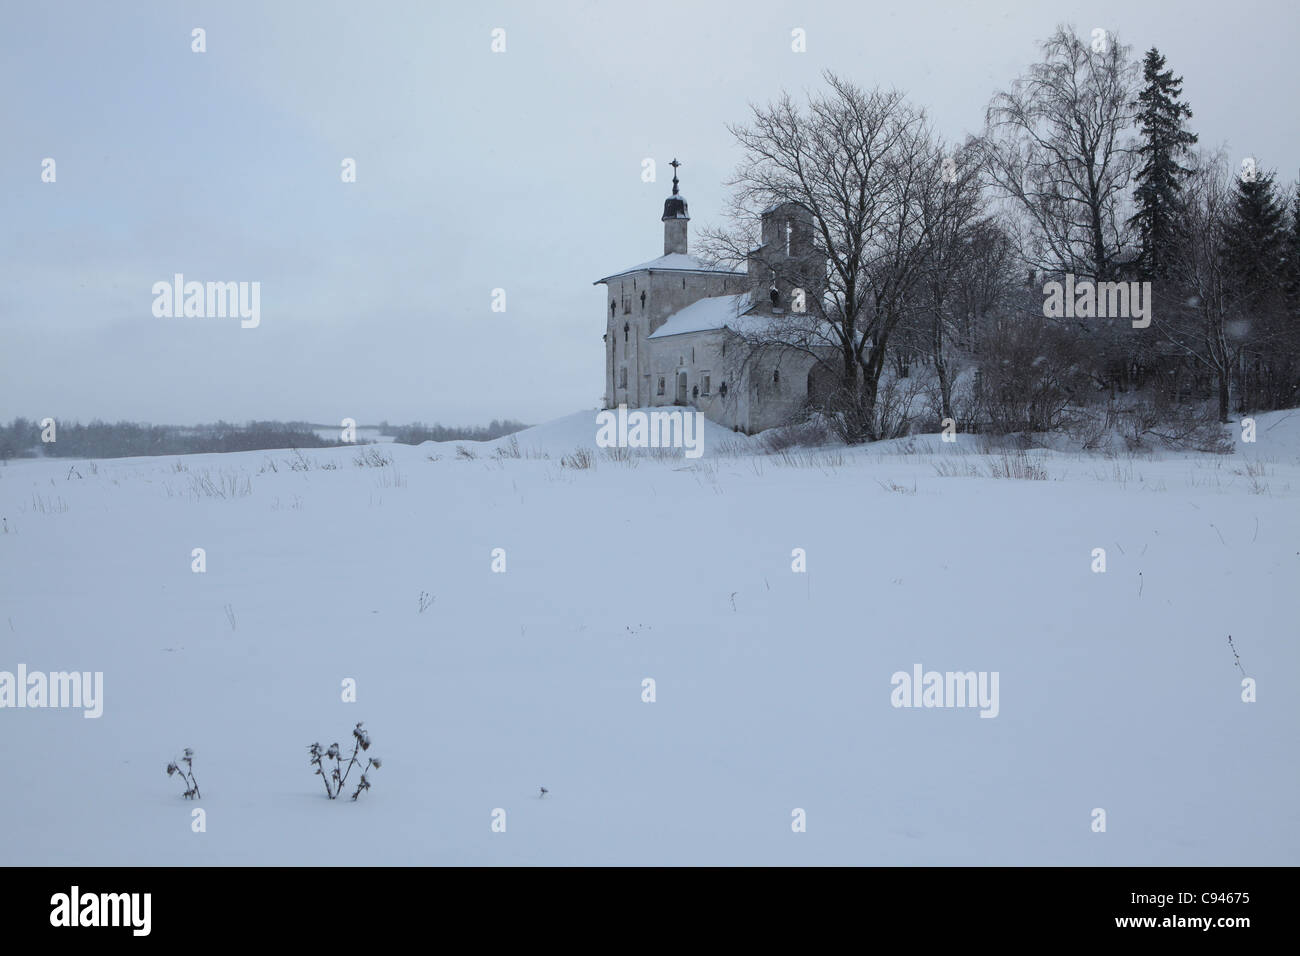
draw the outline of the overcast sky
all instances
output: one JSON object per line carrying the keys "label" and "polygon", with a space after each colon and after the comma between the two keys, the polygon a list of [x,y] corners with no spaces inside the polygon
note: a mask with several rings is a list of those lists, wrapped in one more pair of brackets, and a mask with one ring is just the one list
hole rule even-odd
{"label": "overcast sky", "polygon": [[[824,2],[369,2],[6,2],[0,12],[0,421],[16,416],[188,423],[259,418],[475,424],[500,416],[536,423],[599,404],[603,388],[604,292],[591,281],[662,253],[661,213],[676,155],[695,233],[720,215],[726,177],[739,158],[724,125],[745,120],[749,102],[816,87],[828,67],[863,86],[896,86],[929,111],[940,133],[952,139],[978,130],[990,95],[1039,57],[1038,45],[1059,22],[1114,30],[1138,55],[1154,43],[1181,75],[1202,144],[1252,156],[1290,183],[1300,162],[1297,67],[1300,14],[1295,0],[1271,2]],[[177,273],[189,280],[261,282],[261,325],[245,330],[237,319],[155,318],[152,285]],[[343,158],[356,158],[357,183],[340,182]],[[641,182],[645,157],[659,162],[658,183]],[[206,29],[206,53],[191,53],[192,28]],[[806,30],[807,53],[791,52],[791,30]],[[506,53],[491,53],[491,30],[506,30]],[[492,289],[506,289],[506,312],[490,311]],[[57,182],[41,183],[42,160],[55,159]]]}

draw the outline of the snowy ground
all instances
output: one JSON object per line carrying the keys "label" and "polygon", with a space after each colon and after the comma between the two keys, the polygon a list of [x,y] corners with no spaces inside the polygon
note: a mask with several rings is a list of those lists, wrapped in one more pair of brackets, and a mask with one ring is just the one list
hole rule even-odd
{"label": "snowy ground", "polygon": [[[1295,593],[1300,563],[1300,412],[1259,416],[1258,441],[1227,456],[1030,453],[1049,480],[994,479],[971,437],[762,456],[753,441],[710,428],[702,459],[596,456],[593,469],[566,468],[560,458],[594,439],[593,414],[574,416],[518,435],[519,458],[491,457],[510,440],[380,447],[389,465],[356,465],[367,449],[310,450],[296,471],[291,451],[91,462],[15,461],[0,469],[0,671],[103,671],[103,717],[56,709],[0,709],[2,863],[19,864],[1300,864],[1300,664]],[[999,672],[999,715],[987,720],[974,709],[893,708],[891,675],[923,669]],[[310,742],[342,742],[363,719],[384,762],[358,803],[329,802],[306,760]],[[203,799],[188,803],[164,766],[191,746]],[[1229,633],[1259,697],[1245,704]],[[206,548],[207,573],[191,573],[192,548]],[[792,572],[792,549],[806,550],[807,573]],[[1093,808],[1106,809],[1107,832],[1092,832]],[[343,679],[356,680],[357,703],[341,701]],[[206,811],[206,833],[191,832],[194,807]],[[494,548],[506,549],[506,573],[492,573]],[[492,832],[493,809],[506,810],[506,833]],[[807,832],[791,832],[794,809],[806,811]],[[1107,572],[1091,571],[1096,547],[1106,549]],[[655,680],[656,702],[642,702],[643,678]]]}

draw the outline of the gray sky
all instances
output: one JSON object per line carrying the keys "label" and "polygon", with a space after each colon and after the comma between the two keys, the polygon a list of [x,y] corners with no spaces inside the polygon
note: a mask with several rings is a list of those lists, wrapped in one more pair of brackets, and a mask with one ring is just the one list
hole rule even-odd
{"label": "gray sky", "polygon": [[[724,126],[747,118],[747,103],[815,87],[828,67],[866,87],[895,86],[928,110],[941,134],[954,139],[979,128],[989,96],[1038,58],[1038,45],[1059,22],[1115,30],[1137,55],[1156,44],[1184,83],[1202,145],[1254,156],[1289,183],[1300,164],[1296,55],[1300,11],[1293,0],[1270,2],[804,2],[511,3],[385,2],[84,2],[4,3],[0,14],[0,416],[129,419],[171,423],[260,418],[472,424],[501,416],[539,422],[598,404],[603,387],[604,294],[591,281],[662,253],[660,214],[677,155],[695,233],[717,219],[737,152]],[[154,318],[152,285],[179,272],[188,280],[261,282],[261,326],[244,330],[237,319]],[[659,182],[642,183],[640,162],[650,156],[659,163]],[[357,183],[339,181],[344,157],[357,160]],[[190,52],[193,27],[206,29],[207,53]],[[807,53],[791,52],[791,29],[807,31]],[[494,27],[506,29],[506,53],[489,51]],[[491,290],[507,290],[507,312],[491,312]],[[57,183],[40,182],[45,157],[56,160]]]}

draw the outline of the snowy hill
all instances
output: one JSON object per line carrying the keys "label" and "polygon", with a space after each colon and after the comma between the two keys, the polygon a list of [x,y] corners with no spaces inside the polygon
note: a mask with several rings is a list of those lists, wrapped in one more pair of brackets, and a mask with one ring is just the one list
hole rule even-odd
{"label": "snowy hill", "polygon": [[[479,454],[496,454],[499,450],[503,453],[517,447],[522,457],[558,457],[580,448],[597,449],[596,411],[582,411],[550,422],[525,429],[512,435],[484,442],[449,441],[445,442],[425,442],[419,447],[431,449],[438,453],[448,450],[454,454],[456,446],[464,446]],[[705,450],[721,450],[728,454],[734,454],[744,450],[758,448],[758,437],[732,431],[702,417]]]}
{"label": "snowy hill", "polygon": [[[1227,455],[984,454],[968,435],[949,446],[933,435],[870,446],[759,454],[759,440],[709,427],[703,457],[592,454],[591,467],[571,467],[574,448],[594,446],[593,412],[584,412],[498,440],[87,462],[19,460],[0,468],[0,670],[103,672],[103,716],[87,720],[78,709],[0,708],[9,785],[0,789],[6,861],[18,864],[1300,864],[1296,595],[1300,556],[1300,412],[1259,415],[1256,442]],[[329,801],[308,765],[308,744],[343,742],[363,720],[384,762],[357,803]],[[997,717],[985,720],[977,707],[894,707],[896,674],[923,671],[998,674]],[[190,746],[203,799],[187,802],[164,766]],[[1243,703],[1242,673],[1257,681],[1257,702]],[[195,807],[206,811],[206,833],[190,830]],[[205,549],[206,572],[193,573],[193,548]],[[1107,832],[1092,831],[1095,808],[1106,810]],[[806,812],[807,832],[792,832],[795,810]],[[342,701],[344,681],[355,680],[356,703]],[[506,811],[506,832],[492,831],[495,810]]]}

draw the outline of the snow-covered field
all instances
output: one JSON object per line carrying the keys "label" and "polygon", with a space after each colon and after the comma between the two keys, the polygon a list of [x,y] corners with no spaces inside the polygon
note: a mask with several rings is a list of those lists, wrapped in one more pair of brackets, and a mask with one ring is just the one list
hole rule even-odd
{"label": "snow-covered field", "polygon": [[[19,459],[0,469],[0,671],[103,671],[103,716],[86,720],[78,709],[0,709],[0,861],[16,864],[1300,864],[1300,666],[1296,600],[1300,553],[1300,411],[1259,416],[1258,441],[1229,455],[1029,453],[1048,480],[995,479],[971,436],[760,455],[756,441],[709,428],[703,458],[595,455],[591,469],[560,460],[596,436],[590,412],[517,435],[520,458],[492,456],[511,440],[378,447],[385,464],[357,464],[367,448],[82,462]],[[894,708],[891,675],[914,668],[999,674],[997,717],[969,708]],[[355,722],[364,721],[384,762],[357,803],[329,800],[308,765],[308,744],[346,743]],[[202,800],[187,802],[165,765],[192,746]],[[1257,703],[1242,702],[1242,671],[1257,682]],[[193,548],[206,549],[206,573],[192,572]],[[1106,573],[1093,573],[1093,548],[1105,548]],[[807,573],[792,571],[794,548],[805,550]],[[1094,807],[1106,810],[1106,832],[1093,832]],[[205,811],[206,832],[192,832],[194,808]],[[356,680],[356,703],[341,700],[347,678]],[[492,571],[496,548],[505,549],[506,572]],[[806,832],[792,831],[795,809],[806,812]],[[655,702],[643,702],[643,679],[654,679]]]}

